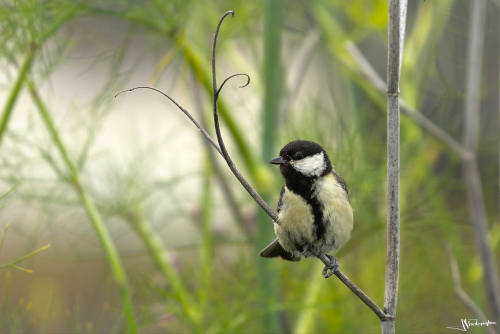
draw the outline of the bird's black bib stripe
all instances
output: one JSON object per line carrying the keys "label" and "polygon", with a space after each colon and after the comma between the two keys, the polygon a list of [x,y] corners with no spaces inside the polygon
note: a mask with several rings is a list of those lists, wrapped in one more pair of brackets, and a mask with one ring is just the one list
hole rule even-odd
{"label": "bird's black bib stripe", "polygon": [[[323,223],[323,219],[321,205],[317,198],[312,196],[314,189],[313,189],[314,178],[291,178],[291,180],[287,180],[286,185],[289,190],[299,195],[311,206],[314,217],[314,224],[316,228],[316,239],[319,240],[324,236],[326,228]],[[302,247],[304,245],[299,245]]]}

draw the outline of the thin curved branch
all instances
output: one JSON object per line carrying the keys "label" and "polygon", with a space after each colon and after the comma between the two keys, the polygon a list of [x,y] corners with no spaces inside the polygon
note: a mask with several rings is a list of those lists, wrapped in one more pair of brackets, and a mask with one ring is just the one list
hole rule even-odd
{"label": "thin curved branch", "polygon": [[152,90],[161,94],[168,99],[178,107],[191,121],[216,150],[221,154],[222,154],[221,150],[205,129],[202,127],[200,125],[189,112],[189,111],[184,108],[175,100],[167,94],[160,90],[156,88],[148,86],[139,86],[128,89],[119,92],[114,96],[115,98],[123,93],[130,92],[139,89],[145,89]]}
{"label": "thin curved branch", "polygon": [[215,128],[218,141],[222,156],[223,156],[232,172],[245,189],[264,210],[274,222],[278,222],[278,216],[267,204],[262,198],[251,186],[242,175],[236,167],[229,154],[225,146],[221,133],[218,115],[217,102],[220,90],[224,84],[231,76],[223,82],[220,88],[217,87],[216,76],[216,45],[220,27],[224,19],[230,14],[234,17],[234,11],[225,12],[218,23],[214,36],[212,54],[212,79],[214,96],[213,94],[213,108]]}
{"label": "thin curved branch", "polygon": [[249,85],[250,81],[250,77],[248,74],[242,73],[235,73],[237,74],[233,74],[224,79],[224,80],[218,89],[215,94],[218,96],[219,94],[226,82],[235,77],[240,76],[245,76],[247,79],[246,83],[240,86],[239,87],[239,88],[243,88]]}

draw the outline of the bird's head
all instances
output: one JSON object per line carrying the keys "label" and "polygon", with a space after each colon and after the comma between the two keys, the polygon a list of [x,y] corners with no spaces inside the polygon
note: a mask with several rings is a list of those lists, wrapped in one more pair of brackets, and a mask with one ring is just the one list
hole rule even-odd
{"label": "bird's head", "polygon": [[275,158],[270,161],[271,164],[275,164],[280,166],[280,171],[285,178],[285,179],[294,178],[317,178],[323,176],[332,171],[331,163],[328,156],[322,147],[318,144],[310,141],[302,140],[295,140],[285,145],[281,150],[279,157]]}

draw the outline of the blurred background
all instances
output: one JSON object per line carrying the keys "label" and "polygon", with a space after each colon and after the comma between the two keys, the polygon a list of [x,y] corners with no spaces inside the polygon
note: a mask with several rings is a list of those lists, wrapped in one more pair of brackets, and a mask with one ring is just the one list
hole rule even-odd
{"label": "blurred background", "polygon": [[[380,320],[336,278],[322,279],[320,261],[309,259],[296,263],[258,258],[258,251],[274,238],[271,221],[231,175],[222,158],[206,142],[185,116],[169,101],[153,91],[139,90],[114,97],[120,90],[148,84],[169,93],[212,133],[210,63],[212,36],[221,14],[232,8],[237,15],[223,22],[217,48],[218,83],[233,72],[249,73],[252,83],[241,90],[242,77],[227,83],[220,97],[222,128],[228,149],[240,170],[273,208],[283,182],[277,169],[267,163],[286,142],[299,138],[317,141],[325,147],[336,169],[349,185],[356,223],[351,240],[338,256],[341,269],[379,305],[383,304],[386,229],[386,96],[377,87],[376,74],[385,81],[387,46],[387,0],[240,1],[134,1],[2,0],[0,7],[0,148],[0,246],[0,333],[111,333],[137,330],[142,333],[378,333]],[[450,262],[456,257],[463,288],[490,319],[494,320],[467,203],[468,190],[461,157],[450,145],[421,126],[414,116],[401,114],[401,261],[397,327],[400,333],[440,333],[475,315],[455,296]],[[472,0],[417,0],[409,2],[400,95],[411,112],[426,116],[454,140],[461,144],[468,126],[464,116],[466,90],[468,37]],[[485,1],[483,40],[476,73],[480,74],[480,117],[477,156],[490,244],[498,266],[500,234],[499,213],[499,1]]]}

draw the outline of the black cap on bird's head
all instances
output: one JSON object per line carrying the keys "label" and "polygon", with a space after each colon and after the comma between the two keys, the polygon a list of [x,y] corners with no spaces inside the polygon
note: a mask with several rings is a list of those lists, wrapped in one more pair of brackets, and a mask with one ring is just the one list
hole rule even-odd
{"label": "black cap on bird's head", "polygon": [[286,145],[281,149],[279,157],[275,158],[270,161],[271,164],[276,164],[280,166],[280,170],[285,179],[293,177],[302,177],[311,178],[323,176],[332,171],[331,163],[328,156],[323,148],[315,142],[303,140],[294,140]]}

